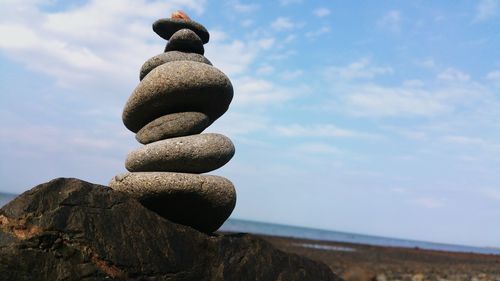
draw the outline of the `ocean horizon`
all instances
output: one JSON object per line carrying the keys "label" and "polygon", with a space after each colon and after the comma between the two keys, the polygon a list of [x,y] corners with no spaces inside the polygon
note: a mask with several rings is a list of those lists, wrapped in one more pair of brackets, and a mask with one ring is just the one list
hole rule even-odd
{"label": "ocean horizon", "polygon": [[[275,236],[305,239],[310,240],[347,243],[389,247],[415,248],[440,251],[472,253],[500,255],[500,249],[494,248],[459,245],[404,239],[353,233],[338,231],[312,228],[272,223],[230,218],[223,225],[219,230],[223,232],[241,232],[253,234]],[[2,207],[18,195],[5,193],[0,193],[0,207]],[[330,248],[314,244],[308,246],[327,250]]]}
{"label": "ocean horizon", "polygon": [[[454,252],[500,255],[500,249],[495,248],[450,244],[395,238],[353,233],[338,231],[295,226],[238,219],[228,219],[219,230],[223,232],[242,232],[254,234],[295,238],[311,240],[334,242],[339,242],[377,246],[391,247],[412,248],[441,251]],[[320,244],[315,244],[310,247],[322,248]]]}

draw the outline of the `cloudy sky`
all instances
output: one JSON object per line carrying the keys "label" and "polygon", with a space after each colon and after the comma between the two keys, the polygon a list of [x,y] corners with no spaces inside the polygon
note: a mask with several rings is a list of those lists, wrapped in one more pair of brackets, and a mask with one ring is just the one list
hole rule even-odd
{"label": "cloudy sky", "polygon": [[183,9],[195,20],[205,25],[212,35],[204,54],[233,81],[235,96],[230,110],[206,131],[227,134],[233,141],[238,151],[230,164],[212,173],[230,178],[238,190],[238,203],[232,217],[368,234],[451,243],[500,247],[500,41],[500,1],[312,1],[290,0],[244,2],[229,1],[61,0],[0,0],[0,191],[18,193],[56,177],[74,177],[106,185],[114,175],[125,171],[124,162],[127,153],[140,145],[121,123],[121,111],[128,97],[138,83],[139,68],[146,59],[163,51],[165,41],[152,32],[151,23],[177,9]]}

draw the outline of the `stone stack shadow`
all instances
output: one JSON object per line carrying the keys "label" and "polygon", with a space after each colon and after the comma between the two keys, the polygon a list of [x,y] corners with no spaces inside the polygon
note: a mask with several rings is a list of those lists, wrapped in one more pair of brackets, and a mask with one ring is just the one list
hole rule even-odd
{"label": "stone stack shadow", "polygon": [[125,126],[136,134],[136,138],[143,146],[129,153],[125,165],[129,173],[118,175],[111,180],[109,187],[129,194],[136,198],[145,206],[171,221],[190,226],[198,230],[209,233],[218,229],[230,215],[236,203],[236,194],[233,184],[223,177],[200,174],[215,170],[223,166],[234,156],[235,149],[230,139],[220,134],[199,134],[226,112],[233,96],[233,89],[230,81],[224,73],[212,66],[211,62],[204,56],[204,44],[209,41],[209,34],[205,27],[189,19],[170,18],[157,20],[153,25],[153,30],[160,36],[168,41],[164,52],[147,60],[140,70],[140,82],[129,98],[125,106],[122,117]]}

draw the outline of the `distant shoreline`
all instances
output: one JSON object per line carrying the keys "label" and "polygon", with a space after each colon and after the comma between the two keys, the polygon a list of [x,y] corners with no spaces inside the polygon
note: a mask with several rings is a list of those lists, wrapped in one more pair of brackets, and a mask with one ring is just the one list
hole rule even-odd
{"label": "distant shoreline", "polygon": [[377,236],[319,229],[278,224],[258,222],[254,221],[235,219],[230,219],[221,227],[220,232],[241,232],[267,236],[273,236],[285,238],[292,238],[319,241],[346,243],[375,246],[403,248],[409,249],[416,248],[438,251],[464,253],[490,254],[495,255],[500,255],[500,249],[487,247],[482,247],[448,244],[432,242]]}

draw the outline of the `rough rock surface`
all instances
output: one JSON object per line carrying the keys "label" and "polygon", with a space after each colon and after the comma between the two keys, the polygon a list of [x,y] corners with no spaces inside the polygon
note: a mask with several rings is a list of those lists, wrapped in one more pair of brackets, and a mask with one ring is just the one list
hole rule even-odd
{"label": "rough rock surface", "polygon": [[217,230],[230,215],[236,204],[236,192],[232,183],[228,180],[219,176],[182,173],[158,172],[138,172],[134,173],[127,173],[115,176],[109,184],[112,189],[124,192],[137,199],[147,208],[170,220],[184,225],[188,225],[202,232],[211,233]]}
{"label": "rough rock surface", "polygon": [[181,29],[173,34],[170,39],[165,48],[165,52],[174,51],[179,51],[189,53],[194,53],[202,55],[204,54],[204,50],[203,43],[197,34],[191,30],[187,29]]}
{"label": "rough rock surface", "polygon": [[157,141],[141,147],[129,153],[125,163],[127,170],[131,172],[148,172],[159,171],[172,172],[195,173],[204,173],[212,171],[225,165],[235,155],[235,148],[230,139],[221,134],[207,133],[173,138]]}
{"label": "rough rock surface", "polygon": [[190,20],[178,19],[166,18],[164,19],[160,19],[153,23],[153,28],[154,32],[158,34],[161,37],[166,40],[170,40],[172,35],[179,30],[184,29],[189,29],[195,32],[200,38],[204,43],[208,43],[209,39],[209,33],[204,26],[194,21]]}
{"label": "rough rock surface", "polygon": [[210,121],[207,115],[199,112],[181,112],[177,113],[169,114],[158,118],[149,123],[136,133],[136,140],[143,144],[146,144],[164,139],[184,136],[198,134],[200,133],[210,125]]}
{"label": "rough rock surface", "polygon": [[0,210],[0,280],[52,280],[164,280],[175,281],[272,280],[303,281],[318,280],[339,280],[326,265],[295,255],[282,252],[265,242],[250,235],[207,236],[191,228],[172,223],[151,212],[125,194],[103,186],[95,185],[75,179],[60,178],[38,186],[20,196]]}
{"label": "rough rock surface", "polygon": [[140,80],[142,80],[150,71],[159,66],[165,63],[173,61],[185,61],[183,60],[198,62],[207,64],[212,66],[212,64],[207,58],[202,55],[194,53],[188,53],[177,51],[168,51],[170,52],[163,53],[155,56],[147,60],[142,66],[140,72]]}
{"label": "rough rock surface", "polygon": [[125,125],[128,129],[136,133],[144,126],[155,119],[164,115],[178,112],[191,111],[201,112],[209,116],[211,122],[213,122],[226,112],[233,97],[233,87],[228,77],[215,67],[202,63],[190,61],[172,61],[164,64],[153,69],[140,83],[129,98],[124,108],[122,118]]}

